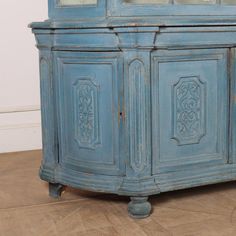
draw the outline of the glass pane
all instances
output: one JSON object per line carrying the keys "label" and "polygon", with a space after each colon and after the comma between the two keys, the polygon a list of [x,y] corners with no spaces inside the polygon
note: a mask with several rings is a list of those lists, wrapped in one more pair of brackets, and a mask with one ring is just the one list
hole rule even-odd
{"label": "glass pane", "polygon": [[59,1],[60,5],[86,5],[97,4],[97,0],[61,0]]}
{"label": "glass pane", "polygon": [[125,3],[138,4],[168,4],[169,2],[169,0],[124,0]]}
{"label": "glass pane", "polygon": [[[176,4],[186,4],[184,5],[190,4],[188,5],[195,4],[216,4],[216,0],[173,0],[175,1],[169,0],[124,0],[125,3],[144,4],[172,4],[174,2]],[[233,4],[233,2],[236,2],[236,0],[221,0],[227,4]]]}
{"label": "glass pane", "polygon": [[[214,0],[122,0],[125,2],[123,3],[138,4],[181,4],[188,5],[197,4],[201,5],[208,4],[216,4],[220,1]],[[221,4],[228,5],[236,5],[236,0],[221,0]],[[65,1],[67,0],[63,0]]]}
{"label": "glass pane", "polygon": [[236,5],[236,0],[222,0],[222,4],[225,4]]}
{"label": "glass pane", "polygon": [[216,4],[216,0],[175,0],[175,3],[180,4],[187,4],[185,5],[190,4]]}

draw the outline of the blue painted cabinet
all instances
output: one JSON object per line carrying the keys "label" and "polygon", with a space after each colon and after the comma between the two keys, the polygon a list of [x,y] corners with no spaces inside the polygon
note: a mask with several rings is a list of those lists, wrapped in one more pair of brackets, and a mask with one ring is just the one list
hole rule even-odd
{"label": "blue painted cabinet", "polygon": [[173,1],[159,0],[144,1],[140,0],[59,0],[49,0],[49,21],[31,23],[39,48],[43,141],[43,158],[39,176],[49,183],[50,196],[59,197],[65,185],[88,190],[107,192],[132,197],[127,209],[130,215],[137,218],[147,217],[152,210],[147,196],[167,191],[227,181],[236,180],[236,39],[236,4],[230,0],[213,1],[191,0],[177,0]]}

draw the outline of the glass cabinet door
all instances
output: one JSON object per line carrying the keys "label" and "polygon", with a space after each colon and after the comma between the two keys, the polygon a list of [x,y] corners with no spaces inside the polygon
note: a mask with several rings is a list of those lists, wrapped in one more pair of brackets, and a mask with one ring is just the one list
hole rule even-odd
{"label": "glass cabinet door", "polygon": [[169,0],[124,0],[125,3],[129,3],[134,4],[132,3],[137,4],[169,4]]}
{"label": "glass cabinet door", "polygon": [[221,3],[223,4],[236,5],[236,0],[222,0]]}
{"label": "glass cabinet door", "polygon": [[182,4],[189,5],[196,4],[200,5],[211,4],[220,4],[218,3],[225,4],[236,5],[236,0],[122,0],[125,2],[123,3],[138,4]]}
{"label": "glass cabinet door", "polygon": [[215,4],[218,2],[215,0],[175,0],[174,3],[181,4],[202,4],[200,5],[205,4]]}
{"label": "glass cabinet door", "polygon": [[89,5],[93,4],[91,5],[97,4],[97,0],[60,0],[59,3],[61,5]]}
{"label": "glass cabinet door", "polygon": [[[105,17],[106,13],[106,8],[107,0],[48,0],[49,5],[49,18],[62,20],[63,19],[86,19],[96,17]],[[113,0],[108,0],[111,1]],[[119,0],[122,1],[124,0]]]}

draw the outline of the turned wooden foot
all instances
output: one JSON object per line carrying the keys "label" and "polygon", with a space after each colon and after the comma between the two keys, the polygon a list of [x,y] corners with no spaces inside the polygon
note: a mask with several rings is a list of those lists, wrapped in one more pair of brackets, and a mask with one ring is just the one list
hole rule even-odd
{"label": "turned wooden foot", "polygon": [[64,186],[60,184],[56,183],[49,183],[49,195],[54,198],[60,198],[62,192],[64,188]]}
{"label": "turned wooden foot", "polygon": [[128,205],[128,211],[130,216],[137,219],[140,219],[148,217],[150,215],[151,211],[152,208],[150,203],[148,201],[148,197],[131,197],[131,200],[129,204]]}

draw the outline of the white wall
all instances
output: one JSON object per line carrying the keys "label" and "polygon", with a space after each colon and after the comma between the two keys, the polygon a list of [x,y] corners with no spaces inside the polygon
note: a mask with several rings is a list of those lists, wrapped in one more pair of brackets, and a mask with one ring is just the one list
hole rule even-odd
{"label": "white wall", "polygon": [[38,51],[35,47],[35,40],[33,35],[27,25],[33,21],[41,21],[47,19],[47,0],[25,0],[23,1],[15,0],[9,1],[1,1],[0,24],[0,152],[11,152],[16,151],[37,149],[41,148],[40,108],[39,89]]}

